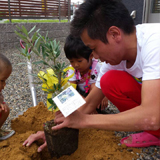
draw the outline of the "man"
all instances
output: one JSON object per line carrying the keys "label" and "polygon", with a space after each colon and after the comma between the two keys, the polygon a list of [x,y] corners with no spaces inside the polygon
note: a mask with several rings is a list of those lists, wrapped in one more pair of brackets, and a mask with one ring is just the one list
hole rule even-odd
{"label": "man", "polygon": [[[90,113],[96,106],[103,97],[104,95],[113,103],[117,106],[121,113],[114,115],[85,115],[78,112],[68,117],[69,123],[66,117],[65,121],[53,129],[57,129],[65,126],[77,128],[96,128],[109,130],[138,131],[146,130],[140,134],[136,134],[126,139],[126,145],[136,147],[155,145],[159,145],[160,141],[158,137],[160,136],[160,56],[160,24],[148,24],[140,25],[135,27],[132,19],[130,16],[128,11],[121,2],[112,0],[88,0],[82,4],[75,14],[75,16],[71,24],[71,33],[76,36],[80,36],[85,45],[90,47],[93,51],[94,57],[106,62],[103,66],[99,75],[99,78],[93,91],[86,99],[87,103],[80,109],[84,113]],[[69,118],[76,114],[81,115],[82,119],[74,118],[72,122]],[[56,119],[57,123],[61,123],[61,118],[57,115]],[[135,143],[132,143],[132,138],[136,139]],[[141,80],[142,78],[142,84],[139,84]],[[124,139],[120,142],[124,143]]]}
{"label": "man", "polygon": [[[114,0],[86,0],[75,13],[74,19],[71,23],[71,33],[75,36],[80,36],[85,45],[92,49],[94,57],[99,59],[105,62],[101,69],[95,86],[86,99],[86,104],[66,118],[60,113],[56,115],[55,121],[57,125],[51,129],[57,130],[64,127],[75,128],[94,128],[118,131],[142,131],[141,133],[137,133],[122,139],[121,142],[129,147],[145,147],[155,145],[160,146],[160,28],[160,24],[144,24],[135,26],[133,21],[124,5],[120,1]],[[94,115],[90,114],[102,100],[106,96],[120,111],[120,113],[113,115]],[[25,144],[32,143],[33,139],[28,138]],[[34,140],[38,139],[35,136]]]}

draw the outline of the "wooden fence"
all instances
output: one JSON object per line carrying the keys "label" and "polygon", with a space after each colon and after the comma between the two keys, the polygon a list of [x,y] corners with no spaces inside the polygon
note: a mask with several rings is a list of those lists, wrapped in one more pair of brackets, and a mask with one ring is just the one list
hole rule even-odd
{"label": "wooden fence", "polygon": [[59,20],[63,18],[64,20],[64,18],[69,20],[70,18],[70,1],[72,0],[0,0],[0,19],[9,19],[11,22],[11,19],[59,19]]}

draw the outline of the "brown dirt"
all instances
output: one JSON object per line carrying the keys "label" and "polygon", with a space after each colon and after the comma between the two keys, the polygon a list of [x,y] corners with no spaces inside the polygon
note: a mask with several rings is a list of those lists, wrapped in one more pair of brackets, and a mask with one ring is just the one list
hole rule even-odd
{"label": "brown dirt", "polygon": [[[43,142],[40,140],[34,143],[29,147],[22,146],[22,144],[27,138],[30,134],[35,133],[40,130],[43,130],[43,123],[50,120],[54,118],[54,114],[52,112],[48,111],[46,106],[41,102],[35,107],[30,107],[25,113],[12,121],[12,128],[16,131],[15,135],[8,139],[0,142],[0,160],[51,160],[49,153],[48,152],[47,148],[40,153],[37,153],[37,149],[40,144]],[[124,159],[128,160],[132,160],[132,158],[137,158],[135,153],[140,153],[142,150],[132,148],[128,148],[125,146],[118,146],[119,141],[120,139],[114,135],[114,132],[102,130],[94,129],[81,129],[79,133],[79,143],[78,148],[73,154],[60,157],[58,160],[124,160]],[[56,160],[58,158],[54,157],[52,160]]]}

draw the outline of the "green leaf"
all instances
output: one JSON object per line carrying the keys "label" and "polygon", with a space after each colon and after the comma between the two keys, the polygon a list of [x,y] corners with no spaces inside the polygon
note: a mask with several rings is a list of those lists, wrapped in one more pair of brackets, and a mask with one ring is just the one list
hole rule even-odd
{"label": "green leaf", "polygon": [[26,28],[22,25],[22,30],[25,35],[28,36],[28,32]]}
{"label": "green leaf", "polygon": [[44,38],[39,32],[38,35],[43,41],[44,39]]}
{"label": "green leaf", "polygon": [[54,83],[53,87],[56,91],[57,87]]}
{"label": "green leaf", "polygon": [[55,92],[55,90],[51,89],[47,89],[47,91],[51,93]]}
{"label": "green leaf", "polygon": [[18,65],[25,65],[23,64],[27,65],[27,63],[22,62],[17,64]]}
{"label": "green leaf", "polygon": [[53,98],[48,98],[50,99],[47,99],[50,104],[53,104],[54,103],[52,99]]}
{"label": "green leaf", "polygon": [[48,55],[45,53],[45,48],[46,47],[42,46],[42,55],[44,59],[46,59],[44,58]]}
{"label": "green leaf", "polygon": [[63,61],[62,65],[63,70],[66,66],[64,62]]}
{"label": "green leaf", "polygon": [[36,61],[31,64],[41,64],[45,62],[42,60],[38,61]]}
{"label": "green leaf", "polygon": [[39,28],[36,32],[38,33],[40,30]]}
{"label": "green leaf", "polygon": [[30,74],[31,75],[34,77],[37,77],[37,74],[32,74],[34,73]]}
{"label": "green leaf", "polygon": [[54,109],[57,109],[57,106],[55,104]]}
{"label": "green leaf", "polygon": [[56,56],[57,57],[59,57],[60,53],[61,53],[60,50],[58,50]]}
{"label": "green leaf", "polygon": [[41,41],[41,40],[39,36],[35,42],[35,46],[38,48],[39,48]]}
{"label": "green leaf", "polygon": [[29,34],[36,28],[36,24],[28,33]]}
{"label": "green leaf", "polygon": [[48,30],[45,37],[45,41],[47,41],[48,35]]}
{"label": "green leaf", "polygon": [[52,106],[48,107],[48,110],[53,109],[54,105],[50,105]]}
{"label": "green leaf", "polygon": [[41,46],[37,47],[38,52],[40,53],[41,47],[39,47]]}
{"label": "green leaf", "polygon": [[48,66],[48,63],[44,61],[43,60],[43,64]]}
{"label": "green leaf", "polygon": [[26,37],[18,32],[16,30],[15,32],[20,38],[24,40],[25,38],[26,40]]}
{"label": "green leaf", "polygon": [[52,41],[50,41],[50,45],[52,50],[54,51],[54,46]]}
{"label": "green leaf", "polygon": [[37,38],[37,33],[35,32],[32,37],[31,40],[32,38],[32,43],[34,43]]}
{"label": "green leaf", "polygon": [[17,26],[15,27],[17,27],[20,32],[21,30],[21,28]]}

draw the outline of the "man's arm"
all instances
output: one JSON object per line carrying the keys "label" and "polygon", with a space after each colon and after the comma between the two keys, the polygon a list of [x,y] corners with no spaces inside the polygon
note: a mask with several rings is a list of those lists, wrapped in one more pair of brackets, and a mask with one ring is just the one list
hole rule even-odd
{"label": "man's arm", "polygon": [[85,115],[84,118],[84,123],[81,125],[84,125],[84,128],[95,128],[111,130],[124,131],[132,131],[151,130],[158,130],[160,127],[160,79],[158,80],[151,80],[143,81],[142,88],[142,98],[141,105],[127,111],[119,113],[120,114],[110,115],[102,115],[104,116],[98,115],[89,116]]}
{"label": "man's arm", "polygon": [[[158,80],[151,80],[143,81],[142,88],[142,100],[141,105],[129,110],[117,114],[105,115],[100,115],[96,114],[92,115],[84,114],[78,111],[76,111],[66,118],[65,119],[62,123],[52,128],[55,129],[59,129],[63,127],[78,128],[94,128],[110,130],[123,131],[131,131],[152,130],[156,130],[160,128],[160,79]],[[91,96],[87,98],[93,97],[93,103],[96,103],[96,100],[99,100],[99,93],[95,94],[95,92],[92,92]],[[58,119],[55,120],[58,121]],[[94,104],[90,105],[91,106]]]}
{"label": "man's arm", "polygon": [[86,114],[93,113],[102,100],[104,98],[104,94],[102,93],[101,89],[100,89],[95,86],[94,86],[88,95],[85,99],[86,103],[81,107],[78,109],[79,111]]}
{"label": "man's arm", "polygon": [[[95,86],[91,91],[88,96],[87,96],[85,100],[86,100],[86,103],[78,109],[79,110],[74,112],[78,112],[82,114],[82,115],[84,114],[88,114],[93,113],[93,110],[94,112],[96,108],[103,98],[104,96],[101,90],[102,89],[100,89]],[[60,124],[61,123],[62,127],[64,126],[68,127],[70,126],[66,125],[66,118],[63,115],[60,111],[56,112],[55,115],[54,122],[58,124]],[[79,122],[78,117],[74,118],[72,118],[74,122],[74,119],[77,119]],[[73,115],[75,114],[73,113],[72,113]],[[63,123],[64,121],[65,121],[65,123]],[[75,127],[78,128],[78,127],[79,126]],[[71,117],[70,115],[69,117]],[[77,123],[79,123],[78,121]],[[62,124],[62,123],[64,124],[63,125]]]}

